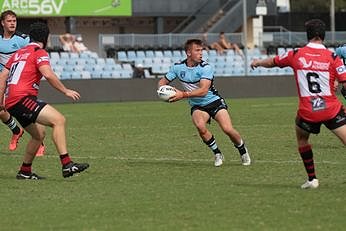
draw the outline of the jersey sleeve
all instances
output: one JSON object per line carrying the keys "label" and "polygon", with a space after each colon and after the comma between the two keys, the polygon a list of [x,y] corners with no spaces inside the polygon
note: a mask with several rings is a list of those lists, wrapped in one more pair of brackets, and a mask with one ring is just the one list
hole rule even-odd
{"label": "jersey sleeve", "polygon": [[291,66],[291,61],[293,56],[293,52],[292,50],[290,51],[283,53],[285,54],[275,56],[274,58],[274,62],[276,66],[283,68],[284,67]]}
{"label": "jersey sleeve", "polygon": [[334,66],[336,73],[336,78],[337,78],[339,82],[346,82],[346,69],[345,65],[344,65],[342,60],[338,57],[336,57],[334,62]]}
{"label": "jersey sleeve", "polygon": [[16,55],[12,55],[8,61],[7,62],[5,66],[6,69],[10,70],[11,66],[13,62],[14,56]]}
{"label": "jersey sleeve", "polygon": [[165,77],[166,77],[166,79],[170,81],[170,82],[174,80],[177,76],[175,69],[175,66],[177,65],[172,65],[169,70]]}
{"label": "jersey sleeve", "polygon": [[39,67],[43,65],[50,65],[50,62],[48,53],[43,49],[40,49],[35,52],[36,56],[36,65]]}
{"label": "jersey sleeve", "polygon": [[208,65],[203,66],[201,74],[201,78],[204,79],[212,80],[214,77],[214,71],[211,65],[207,64]]}

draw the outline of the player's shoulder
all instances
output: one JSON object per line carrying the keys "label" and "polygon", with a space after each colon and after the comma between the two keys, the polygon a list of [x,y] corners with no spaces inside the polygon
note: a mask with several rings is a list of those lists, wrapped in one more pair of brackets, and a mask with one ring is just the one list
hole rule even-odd
{"label": "player's shoulder", "polygon": [[27,34],[19,32],[20,31],[16,31],[14,35],[12,36],[20,39],[25,39],[23,40],[29,39],[29,36]]}
{"label": "player's shoulder", "polygon": [[210,66],[208,62],[204,60],[202,60],[199,64],[199,66],[203,67],[207,67]]}
{"label": "player's shoulder", "polygon": [[187,59],[183,59],[185,60],[179,61],[174,63],[173,65],[176,66],[187,64]]}

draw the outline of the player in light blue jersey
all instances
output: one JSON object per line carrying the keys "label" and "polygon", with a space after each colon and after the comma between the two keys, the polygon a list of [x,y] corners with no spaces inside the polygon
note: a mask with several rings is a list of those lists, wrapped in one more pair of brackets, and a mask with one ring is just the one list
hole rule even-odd
{"label": "player in light blue jersey", "polygon": [[193,123],[197,129],[201,138],[204,142],[213,152],[215,156],[215,160],[214,165],[217,167],[222,165],[224,157],[217,145],[213,134],[208,130],[207,125],[212,117],[216,121],[224,132],[230,139],[239,152],[240,154],[242,165],[250,165],[251,161],[250,156],[244,142],[239,133],[233,126],[227,110],[227,105],[225,101],[218,93],[213,84],[214,76],[213,68],[206,62],[202,60],[203,42],[198,39],[189,39],[185,44],[185,50],[187,57],[187,59],[179,63],[174,64],[164,78],[161,78],[158,84],[158,87],[169,84],[176,79],[182,84],[184,91],[176,90],[176,95],[170,98],[169,102],[174,102],[182,99],[187,98],[191,107],[191,114]]}
{"label": "player in light blue jersey", "polygon": [[[0,36],[0,72],[3,68],[12,54],[22,47],[26,46],[30,41],[30,37],[23,34],[21,35],[16,32],[17,22],[17,18],[16,13],[10,10],[7,10],[1,13],[1,24],[3,28],[3,32]],[[24,131],[23,129],[19,127],[11,115],[6,111],[0,111],[0,117],[1,121],[8,126],[11,130],[13,134],[9,146],[9,150],[13,151],[17,148],[17,144],[22,135],[23,135]],[[42,155],[44,152],[44,146],[41,146],[37,155]]]}

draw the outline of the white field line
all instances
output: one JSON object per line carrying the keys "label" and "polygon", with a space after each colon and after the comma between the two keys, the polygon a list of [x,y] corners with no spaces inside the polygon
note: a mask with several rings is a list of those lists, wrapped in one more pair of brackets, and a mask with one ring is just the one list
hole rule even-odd
{"label": "white field line", "polygon": [[[159,162],[192,162],[190,163],[197,162],[212,162],[213,160],[212,158],[208,159],[194,159],[172,158],[164,158],[166,157],[159,158],[137,157],[131,157],[109,156],[97,156],[99,157],[91,156],[72,156],[72,159],[83,159],[88,160],[86,159],[95,160],[103,160],[126,161],[136,161]],[[252,163],[254,164],[258,163],[263,164],[291,164],[302,163],[302,161],[300,160],[258,160],[252,159]],[[346,163],[342,162],[332,161],[315,161],[315,164],[320,164],[341,165],[345,165]],[[240,162],[240,159],[231,159],[225,158],[225,162]],[[56,155],[46,155],[42,158],[58,158],[58,156]],[[22,157],[22,155],[18,154],[11,154],[12,157]],[[8,155],[0,155],[0,157],[5,157]],[[41,158],[41,157],[37,157],[37,158]]]}
{"label": "white field line", "polygon": [[[73,159],[82,159],[107,160],[111,160],[132,161],[138,161],[159,162],[190,162],[210,162],[214,160],[210,159],[193,159],[171,158],[155,158],[137,157],[129,158],[116,156],[98,157],[92,157],[88,156],[90,157],[73,157]],[[291,164],[302,163],[302,161],[300,160],[252,160],[253,163],[260,163],[267,164],[265,163],[276,164]],[[315,161],[316,164],[326,164],[337,165],[341,165],[345,164],[344,162],[326,161]],[[240,162],[240,160],[238,159],[227,159],[226,157],[225,162],[229,161],[230,162]]]}

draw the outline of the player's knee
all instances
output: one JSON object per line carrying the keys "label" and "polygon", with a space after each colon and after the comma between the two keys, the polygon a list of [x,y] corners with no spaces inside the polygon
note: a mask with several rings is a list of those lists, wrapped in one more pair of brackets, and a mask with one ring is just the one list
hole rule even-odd
{"label": "player's knee", "polygon": [[200,135],[203,135],[207,133],[208,131],[206,127],[204,126],[196,126],[198,131]]}
{"label": "player's knee", "polygon": [[54,125],[63,126],[64,126],[66,122],[66,118],[62,115],[61,115],[57,117],[54,123],[56,124]]}

